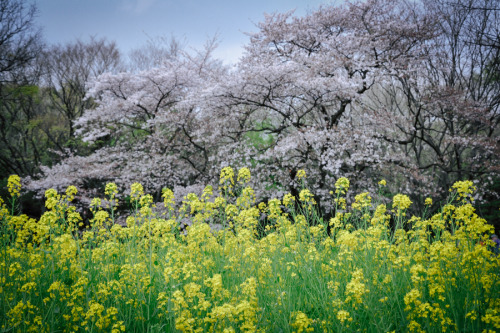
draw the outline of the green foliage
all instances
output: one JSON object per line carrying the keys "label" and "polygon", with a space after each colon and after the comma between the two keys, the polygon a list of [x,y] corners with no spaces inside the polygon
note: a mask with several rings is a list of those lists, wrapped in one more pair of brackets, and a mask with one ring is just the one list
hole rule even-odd
{"label": "green foliage", "polygon": [[274,135],[266,133],[263,129],[268,128],[272,128],[271,121],[265,120],[255,126],[255,131],[245,133],[245,137],[251,146],[257,149],[265,149],[271,146],[275,141]]}

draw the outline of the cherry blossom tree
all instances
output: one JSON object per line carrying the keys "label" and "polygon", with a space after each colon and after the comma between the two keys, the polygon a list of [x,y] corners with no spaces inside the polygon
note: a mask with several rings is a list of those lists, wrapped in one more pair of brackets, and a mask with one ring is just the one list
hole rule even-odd
{"label": "cherry blossom tree", "polygon": [[[76,122],[77,133],[85,140],[101,147],[89,156],[73,156],[45,171],[45,177],[31,183],[32,188],[62,187],[72,183],[88,190],[109,179],[125,187],[135,181],[141,181],[149,191],[159,191],[163,186],[174,187],[180,195],[215,181],[222,166],[249,167],[253,170],[252,184],[259,199],[280,196],[288,191],[297,196],[300,184],[296,176],[298,169],[306,170],[308,184],[324,212],[331,208],[330,191],[339,177],[348,177],[355,188],[375,192],[380,178],[386,178],[394,184],[393,190],[415,195],[438,195],[437,186],[444,186],[457,179],[495,175],[498,151],[498,79],[493,80],[499,52],[489,44],[499,42],[495,37],[496,16],[466,14],[463,22],[484,22],[488,39],[477,37],[475,46],[469,46],[465,28],[458,34],[465,39],[460,46],[464,52],[448,57],[454,35],[442,23],[447,3],[438,4],[385,0],[347,2],[340,6],[324,6],[304,17],[295,17],[292,12],[267,15],[250,38],[245,54],[238,65],[231,69],[225,68],[210,56],[216,42],[210,41],[204,51],[193,54],[182,52],[165,59],[160,66],[132,73],[104,74],[91,83],[89,93],[99,106],[87,110]],[[469,55],[479,59],[482,54],[487,56],[479,69]],[[461,18],[461,9],[451,14]]]}
{"label": "cherry blossom tree", "polygon": [[[366,190],[374,190],[380,171],[389,167],[396,168],[412,166],[412,162],[400,147],[386,142],[377,135],[382,121],[393,122],[393,118],[366,106],[366,95],[376,86],[390,82],[393,76],[411,76],[418,67],[426,41],[436,36],[433,19],[403,4],[390,1],[369,1],[346,4],[340,7],[330,6],[324,7],[305,17],[294,17],[292,13],[269,15],[259,25],[260,31],[252,35],[244,57],[232,79],[213,93],[222,98],[217,110],[223,109],[234,118],[232,125],[227,127],[226,136],[234,138],[233,145],[228,144],[217,156],[226,164],[239,160],[241,164],[252,162],[264,196],[279,195],[286,191],[297,192],[296,170],[305,168],[311,181],[309,185],[323,201],[323,205],[328,205],[329,192],[339,177],[350,177],[356,185]],[[247,138],[256,133],[269,139],[265,145],[256,146]],[[401,126],[410,126],[405,120]]]}
{"label": "cherry blossom tree", "polygon": [[76,184],[83,190],[82,194],[87,200],[101,186],[103,181],[113,181],[124,187],[136,181],[141,181],[149,191],[160,191],[163,186],[191,185],[202,179],[208,164],[208,155],[203,146],[197,144],[193,136],[193,130],[199,127],[198,120],[199,110],[188,102],[198,91],[203,90],[208,83],[224,75],[225,71],[220,62],[211,59],[210,54],[215,46],[213,42],[207,45],[206,50],[192,55],[185,54],[164,61],[162,66],[135,73],[105,73],[89,84],[88,97],[92,97],[99,106],[87,110],[75,123],[76,132],[83,140],[100,148],[88,156],[71,156],[61,163],[49,168],[44,168],[45,177],[30,184],[31,188],[63,188],[69,184]]}

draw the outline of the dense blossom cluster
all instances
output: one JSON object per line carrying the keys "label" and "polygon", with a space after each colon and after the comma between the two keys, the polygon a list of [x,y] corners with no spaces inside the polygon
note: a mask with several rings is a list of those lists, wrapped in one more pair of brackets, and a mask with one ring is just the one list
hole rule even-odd
{"label": "dense blossom cluster", "polygon": [[[500,259],[490,251],[492,227],[477,215],[471,203],[465,199],[474,190],[469,183],[456,183],[448,202],[436,215],[403,217],[411,202],[405,194],[394,196],[391,210],[365,192],[355,196],[351,211],[347,210],[348,178],[339,179],[332,203],[336,214],[328,221],[321,217],[311,191],[302,187],[299,199],[288,193],[281,199],[273,198],[256,206],[254,190],[245,184],[253,178],[247,168],[240,169],[235,185],[233,168],[227,167],[220,174],[219,186],[233,189],[215,195],[212,186],[206,186],[201,196],[192,193],[176,200],[182,203],[178,209],[174,205],[176,198],[171,190],[163,189],[164,210],[158,211],[151,195],[146,194],[139,183],[134,183],[130,190],[132,210],[125,226],[116,223],[114,217],[116,185],[110,182],[105,189],[105,197],[92,199],[92,218],[86,224],[72,205],[77,189],[71,185],[63,195],[52,189],[46,191],[46,211],[38,221],[12,212],[8,204],[0,199],[0,308],[1,331],[26,332],[79,331],[110,332],[178,331],[183,332],[257,332],[272,331],[295,332],[384,331],[433,332],[475,331],[492,332],[500,330],[500,281],[498,277]],[[192,220],[186,230],[181,230],[181,221]],[[18,184],[18,178],[12,176],[12,184]]]}

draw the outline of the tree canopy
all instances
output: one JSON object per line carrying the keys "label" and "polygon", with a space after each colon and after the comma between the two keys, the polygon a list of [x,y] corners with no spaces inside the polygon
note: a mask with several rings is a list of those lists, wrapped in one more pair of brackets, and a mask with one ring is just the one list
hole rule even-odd
{"label": "tree canopy", "polygon": [[166,54],[161,60],[155,56],[150,61],[154,66],[136,67],[134,71],[102,73],[89,81],[87,94],[94,101],[74,123],[76,134],[89,143],[102,142],[98,149],[87,155],[74,154],[55,166],[43,168],[43,176],[29,185],[34,190],[78,184],[89,198],[98,184],[111,179],[124,187],[139,179],[149,191],[158,192],[164,187],[174,188],[181,195],[217,178],[219,170],[225,166],[246,166],[253,170],[253,185],[259,199],[297,192],[296,170],[306,170],[310,184],[322,208],[327,211],[331,205],[330,192],[339,177],[349,177],[354,187],[375,192],[381,178],[391,178],[395,190],[418,195],[444,196],[443,190],[459,179],[474,179],[483,189],[482,196],[498,196],[493,185],[498,178],[500,154],[498,136],[499,110],[498,51],[498,4],[493,1],[431,1],[415,2],[380,0],[346,2],[340,6],[326,5],[301,18],[287,12],[268,15],[258,25],[258,32],[251,34],[244,56],[235,67],[226,67],[211,56],[216,42],[211,40],[202,51],[188,53],[173,43],[173,51],[153,54]]}

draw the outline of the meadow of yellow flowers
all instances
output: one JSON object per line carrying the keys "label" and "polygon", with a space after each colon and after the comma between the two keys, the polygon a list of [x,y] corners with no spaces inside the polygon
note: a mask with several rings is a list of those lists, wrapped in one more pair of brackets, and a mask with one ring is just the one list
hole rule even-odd
{"label": "meadow of yellow flowers", "polygon": [[[406,195],[397,194],[390,205],[374,203],[369,193],[359,193],[348,207],[345,197],[350,185],[347,178],[339,178],[332,196],[337,212],[328,222],[318,215],[313,194],[304,187],[297,198],[289,194],[255,206],[254,192],[247,184],[251,176],[247,168],[240,169],[236,176],[230,167],[222,169],[217,197],[208,185],[201,196],[189,194],[176,204],[173,191],[163,190],[164,208],[161,212],[155,209],[152,195],[144,194],[141,184],[132,184],[130,195],[134,209],[127,218],[125,227],[115,223],[117,187],[111,183],[106,186],[104,198],[92,200],[90,225],[85,225],[72,203],[78,189],[70,185],[64,194],[51,189],[46,191],[46,211],[38,221],[16,213],[16,202],[21,188],[19,176],[10,176],[8,184],[9,198],[0,201],[0,307],[1,332],[332,332],[496,332],[500,330],[500,259],[490,251],[492,227],[476,214],[472,205],[473,184],[469,181],[457,182],[451,190],[448,202],[434,216],[407,216],[406,212],[412,203]],[[181,230],[179,221],[189,218],[192,223],[186,230]],[[224,225],[218,231],[210,227],[213,223]],[[265,228],[260,224],[263,216],[267,218]]]}

